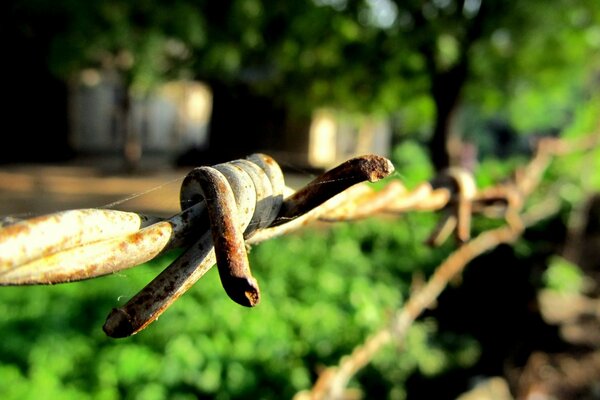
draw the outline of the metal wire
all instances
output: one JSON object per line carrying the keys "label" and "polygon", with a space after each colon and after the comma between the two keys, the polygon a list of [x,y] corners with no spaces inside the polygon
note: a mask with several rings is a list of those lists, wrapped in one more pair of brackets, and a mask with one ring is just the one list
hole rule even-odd
{"label": "metal wire", "polygon": [[93,209],[68,211],[13,223],[0,229],[0,285],[52,284],[92,278],[115,272],[141,264],[175,247],[182,247],[187,249],[178,259],[128,303],[110,314],[104,327],[105,333],[115,337],[127,336],[137,332],[155,319],[217,261],[223,286],[232,299],[243,305],[252,306],[259,302],[258,285],[251,275],[245,250],[245,241],[255,243],[288,231],[294,222],[316,210],[325,202],[359,182],[379,180],[394,171],[388,159],[372,155],[352,159],[325,173],[303,188],[295,192],[285,186],[282,172],[276,162],[268,156],[256,154],[245,159],[193,170],[183,181],[180,198],[183,211],[165,220],[133,213]]}
{"label": "metal wire", "polygon": [[110,337],[124,337],[138,332],[152,322],[216,263],[224,289],[233,300],[245,306],[255,306],[261,298],[258,283],[252,276],[246,253],[246,245],[255,244],[293,231],[315,221],[331,222],[355,220],[379,214],[397,214],[409,211],[443,211],[443,217],[429,239],[430,244],[440,244],[453,232],[460,243],[469,239],[471,213],[480,212],[506,218],[511,226],[519,226],[519,215],[510,212],[522,203],[522,190],[512,186],[496,187],[492,190],[478,191],[471,173],[455,167],[410,191],[395,179],[379,191],[361,182],[381,180],[395,170],[390,160],[374,155],[354,158],[323,174],[296,192],[286,187],[281,169],[273,159],[266,155],[254,154],[245,159],[208,167],[195,168],[183,181],[180,194],[181,212],[165,220],[128,212],[92,209],[67,211],[12,223],[0,229],[0,285],[52,284],[92,278],[112,273],[144,263],[173,248],[185,248],[184,253],[127,303],[111,312],[103,328]]}

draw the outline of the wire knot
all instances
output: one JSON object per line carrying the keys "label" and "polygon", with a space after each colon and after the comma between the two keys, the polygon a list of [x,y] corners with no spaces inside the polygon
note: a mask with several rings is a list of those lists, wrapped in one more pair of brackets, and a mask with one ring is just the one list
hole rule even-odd
{"label": "wire knot", "polygon": [[[186,246],[187,250],[144,288],[123,306],[112,310],[102,328],[110,337],[124,337],[137,333],[153,321],[174,301],[198,280],[216,262],[224,289],[233,300],[245,306],[254,306],[261,300],[258,285],[250,271],[244,239],[253,242],[265,241],[264,235],[272,237],[285,232],[292,225],[294,220],[301,221],[301,216],[309,214],[322,204],[354,185],[365,180],[374,181],[390,174],[395,168],[386,158],[374,155],[366,155],[349,160],[319,176],[302,188],[295,192],[284,185],[283,176],[277,163],[267,155],[255,154],[244,160],[238,160],[210,167],[200,167],[193,170],[183,181],[180,198],[183,211],[168,221],[175,231],[186,232],[170,242],[171,246]],[[194,236],[195,243],[190,243],[189,236]],[[291,194],[284,199],[284,192]]]}
{"label": "wire knot", "polygon": [[261,154],[253,154],[247,158],[216,165],[212,167],[207,166],[195,168],[185,178],[182,184],[180,198],[181,208],[185,209],[203,201],[207,209],[220,279],[226,292],[232,300],[242,305],[252,307],[260,302],[260,293],[257,281],[251,274],[244,241],[258,230],[269,226],[278,215],[283,201],[284,183],[283,175],[278,165],[271,157]]}

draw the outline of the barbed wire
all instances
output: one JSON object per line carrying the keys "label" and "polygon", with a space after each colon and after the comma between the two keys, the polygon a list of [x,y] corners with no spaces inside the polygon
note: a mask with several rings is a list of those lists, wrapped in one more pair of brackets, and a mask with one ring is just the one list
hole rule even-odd
{"label": "barbed wire", "polygon": [[129,212],[99,209],[71,210],[7,224],[0,231],[0,285],[52,284],[93,278],[136,266],[177,247],[185,248],[184,253],[127,303],[111,312],[104,326],[105,333],[113,337],[122,337],[134,334],[149,324],[217,262],[220,277],[226,292],[236,302],[249,306],[257,304],[260,297],[257,284],[251,275],[247,259],[245,244],[256,243],[295,229],[294,222],[318,209],[324,202],[360,182],[378,180],[389,175],[394,168],[386,158],[370,155],[351,159],[320,176],[298,191],[286,187],[278,164],[268,156],[258,154],[212,167],[197,167],[183,180],[180,199],[183,211],[166,220]]}
{"label": "barbed wire", "polygon": [[[184,252],[168,267],[123,306],[112,310],[102,328],[110,337],[124,337],[137,333],[156,319],[216,263],[224,289],[233,300],[245,306],[254,306],[261,300],[259,287],[251,272],[246,253],[247,246],[290,233],[315,222],[351,221],[378,215],[397,215],[412,211],[442,211],[442,217],[427,242],[433,245],[441,244],[452,234],[462,244],[434,274],[418,295],[411,296],[403,309],[398,312],[393,323],[345,360],[340,366],[321,375],[311,394],[314,398],[338,398],[349,378],[370,359],[370,354],[394,337],[401,338],[414,319],[437,297],[450,278],[464,268],[468,261],[502,242],[513,241],[534,218],[521,216],[525,200],[538,185],[547,166],[553,156],[594,147],[597,141],[596,136],[574,143],[568,143],[559,139],[540,139],[533,159],[509,181],[489,188],[478,189],[471,172],[454,167],[409,191],[399,180],[392,180],[379,190],[362,182],[373,182],[389,176],[395,169],[390,161],[375,154],[354,158],[323,174],[297,191],[286,186],[281,169],[271,157],[260,154],[218,165],[193,169],[183,180],[180,196],[181,212],[167,219],[123,211],[100,209],[70,210],[21,221],[4,221],[0,233],[0,285],[52,284],[92,278],[116,272],[144,263],[174,248],[185,248]],[[506,226],[483,233],[474,239],[470,238],[472,213],[506,220]]]}

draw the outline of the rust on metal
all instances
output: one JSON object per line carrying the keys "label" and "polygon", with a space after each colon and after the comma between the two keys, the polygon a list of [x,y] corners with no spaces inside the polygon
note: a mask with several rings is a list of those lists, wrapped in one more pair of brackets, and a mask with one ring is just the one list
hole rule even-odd
{"label": "rust on metal", "polygon": [[[103,329],[110,337],[125,337],[136,333],[155,320],[173,302],[193,285],[216,261],[211,231],[206,230],[197,242],[193,245],[125,305],[112,311],[107,318]],[[250,237],[257,229],[269,225],[278,213],[284,189],[283,175],[278,165],[268,156],[257,154],[247,158],[251,163],[240,160],[214,166],[214,169],[223,174],[232,190],[237,208],[237,215],[230,204],[231,212],[222,218],[229,217],[235,226],[244,231],[244,237]],[[185,214],[189,212],[197,218],[203,213],[188,211],[201,206],[205,208],[215,197],[204,192],[203,184],[199,183],[198,170],[194,169],[183,181],[181,195],[182,207],[189,206],[193,201],[192,197],[201,192],[200,198],[207,198],[204,202],[193,205],[181,214],[178,221],[171,220],[176,231],[188,218]],[[245,245],[241,245],[235,250],[245,251]],[[252,298],[251,294],[244,293],[248,297]]]}
{"label": "rust on metal", "polygon": [[366,155],[349,160],[326,172],[309,183],[303,188],[284,200],[279,214],[272,225],[279,225],[297,217],[320,205],[332,197],[342,192],[348,188],[358,183],[366,181],[373,182],[381,179],[391,174],[394,170],[392,163],[386,158],[375,155]]}
{"label": "rust on metal", "polygon": [[160,254],[169,242],[172,232],[172,227],[168,222],[162,221],[128,235],[121,235],[115,238],[95,242],[82,246],[69,248],[25,263],[0,273],[0,285],[16,285],[53,284],[81,280],[113,273],[150,260]]}
{"label": "rust on metal", "polygon": [[372,187],[364,186],[367,190],[355,198],[355,201],[345,203],[320,217],[321,221],[329,222],[350,221],[365,218],[377,213],[382,212],[393,202],[407,191],[404,185],[399,180],[394,180],[379,191],[375,191]]}
{"label": "rust on metal", "polygon": [[175,301],[184,293],[214,265],[216,259],[210,231],[206,231],[197,242],[180,255],[177,259],[123,306],[112,310],[108,316],[103,327],[104,332],[109,336],[115,338],[123,338],[137,333],[154,321]]}
{"label": "rust on metal", "polygon": [[[329,221],[357,219],[377,214],[424,210],[441,210],[445,214],[435,234],[438,243],[451,231],[463,238],[469,235],[470,217],[473,212],[488,212],[492,205],[503,204],[507,209],[502,215],[509,219],[514,217],[511,206],[521,201],[521,197],[500,192],[479,194],[470,173],[450,170],[442,176],[408,191],[399,181],[393,181],[381,190],[357,183],[382,179],[395,170],[389,160],[373,155],[354,158],[326,172],[296,192],[286,187],[280,168],[272,158],[256,153],[243,160],[193,169],[183,181],[180,199],[182,211],[167,220],[152,220],[144,216],[107,210],[97,213],[87,210],[80,210],[14,223],[0,229],[0,250],[3,244],[13,249],[8,258],[9,268],[0,269],[0,285],[57,283],[90,278],[138,265],[174,247],[182,247],[187,250],[128,302],[110,313],[103,328],[111,337],[126,337],[144,329],[210,269],[216,263],[225,291],[236,302],[248,306],[256,305],[260,298],[258,286],[251,273],[246,251],[246,244],[253,244],[290,232],[316,220]],[[42,246],[10,246],[5,243],[25,243],[24,239],[44,231],[40,227],[47,226],[58,232],[68,224],[80,227],[66,232],[75,232],[75,237],[61,236]],[[123,227],[122,218],[133,220],[134,226]],[[90,223],[98,226],[94,232],[83,232]],[[103,220],[85,217],[88,212]]]}
{"label": "rust on metal", "polygon": [[0,229],[0,274],[28,262],[54,253],[63,250],[135,232],[154,221],[144,216],[135,213],[112,210],[92,209],[81,209],[60,212],[17,222]]}
{"label": "rust on metal", "polygon": [[235,202],[235,198],[226,178],[216,169],[208,167],[196,168],[196,177],[205,198],[211,200],[206,202],[211,226],[212,238],[216,256],[218,270],[224,289],[231,299],[239,304],[250,307],[254,306],[259,302],[260,293],[256,279],[252,276],[245,248],[244,238],[237,221],[237,208]]}

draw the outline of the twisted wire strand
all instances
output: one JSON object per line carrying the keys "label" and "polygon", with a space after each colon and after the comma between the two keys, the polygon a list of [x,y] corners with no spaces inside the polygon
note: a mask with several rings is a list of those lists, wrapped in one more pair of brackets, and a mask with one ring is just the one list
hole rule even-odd
{"label": "twisted wire strand", "polygon": [[133,233],[157,220],[153,218],[134,213],[112,210],[90,209],[81,210],[71,210],[15,222],[4,227],[0,230],[2,239],[0,243],[0,273],[4,272],[41,257],[52,254],[58,250],[71,248],[121,235]]}
{"label": "twisted wire strand", "polygon": [[[189,179],[183,183],[181,202],[185,209],[172,217],[164,220],[135,213],[100,209],[70,210],[18,222],[0,229],[0,285],[52,284],[87,279],[112,273],[144,263],[167,251],[177,247],[186,247],[210,228],[205,201],[194,201],[196,187]],[[273,193],[269,175],[276,181],[278,195],[283,192],[283,174],[270,171],[256,181],[259,192]],[[259,175],[263,169],[255,163],[267,163],[261,159],[268,156],[257,155],[246,163],[246,169],[227,164],[219,165],[220,169],[236,168],[242,171],[251,170],[250,174]],[[254,193],[238,185],[242,180],[237,179],[234,173],[228,173],[241,197],[246,198]],[[263,210],[254,225],[266,223],[261,220],[268,221]],[[250,200],[241,209],[252,213],[254,206]],[[250,186],[247,172],[243,172],[246,186]]]}
{"label": "twisted wire strand", "polygon": [[[370,155],[352,159],[318,177],[303,188],[295,192],[285,186],[283,175],[277,163],[268,156],[257,154],[246,159],[193,170],[183,181],[180,199],[183,211],[168,219],[157,219],[133,213],[109,210],[74,210],[18,222],[0,229],[0,249],[9,249],[0,260],[0,285],[40,284],[64,282],[90,278],[111,273],[143,263],[172,248],[182,247],[187,249],[177,260],[124,306],[111,311],[104,328],[109,335],[119,337],[135,333],[157,318],[168,306],[192,285],[216,262],[225,291],[234,301],[251,307],[259,302],[258,284],[251,275],[244,244],[254,244],[289,232],[314,221],[338,221],[359,219],[379,213],[397,214],[412,210],[444,210],[443,229],[434,232],[435,242],[443,241],[454,230],[458,239],[468,238],[471,212],[485,212],[501,203],[500,216],[509,220],[511,204],[521,201],[518,191],[502,190],[478,192],[470,173],[460,170],[450,171],[409,191],[398,181],[393,181],[381,191],[355,183],[380,180],[394,170],[386,158]],[[518,215],[512,215],[513,224],[519,224]],[[37,237],[47,240],[30,240]]]}
{"label": "twisted wire strand", "polygon": [[[183,181],[180,196],[182,212],[166,220],[154,221],[149,217],[109,210],[78,210],[42,217],[42,222],[22,221],[28,234],[14,235],[12,225],[0,230],[0,246],[13,246],[15,238],[30,238],[48,231],[61,232],[69,217],[99,215],[106,219],[113,218],[108,225],[121,227],[114,231],[97,233],[88,230],[91,218],[82,224],[71,224],[75,230],[66,230],[64,237],[38,248],[20,250],[29,257],[8,257],[12,264],[6,263],[0,271],[0,284],[31,284],[56,283],[89,278],[111,273],[143,263],[174,247],[185,247],[186,251],[126,304],[110,313],[104,326],[105,333],[114,337],[128,336],[142,329],[154,320],[216,263],[225,291],[235,302],[252,307],[261,299],[258,284],[252,276],[245,250],[245,243],[252,244],[292,231],[315,220],[336,221],[360,219],[378,213],[400,213],[409,210],[429,210],[446,209],[446,226],[451,219],[450,228],[433,234],[440,237],[455,229],[461,218],[469,217],[463,223],[468,234],[471,203],[476,200],[476,188],[470,174],[461,170],[453,171],[409,191],[398,181],[393,181],[380,192],[356,183],[381,179],[394,171],[391,163],[380,156],[365,156],[350,160],[318,177],[303,188],[283,198],[291,190],[285,186],[283,175],[277,163],[268,156],[256,154],[244,159],[209,167],[195,168]],[[130,220],[137,221],[137,225],[124,223]],[[489,195],[484,201],[494,201]]]}

